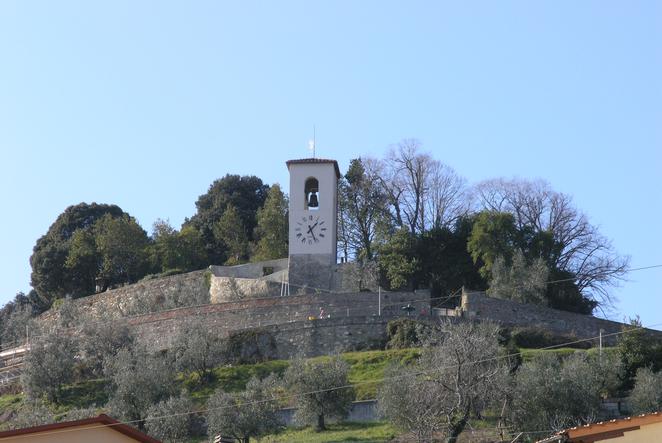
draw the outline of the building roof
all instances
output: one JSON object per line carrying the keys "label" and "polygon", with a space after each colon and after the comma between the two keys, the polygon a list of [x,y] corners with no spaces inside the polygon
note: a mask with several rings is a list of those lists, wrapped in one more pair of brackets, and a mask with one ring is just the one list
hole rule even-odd
{"label": "building roof", "polygon": [[62,422],[0,432],[0,440],[10,437],[16,437],[30,434],[43,433],[52,431],[61,432],[66,432],[67,428],[73,428],[84,426],[88,429],[96,427],[107,427],[115,431],[123,434],[139,442],[148,443],[161,443],[160,441],[128,425],[122,423],[104,414],[95,417],[67,422]]}
{"label": "building roof", "polygon": [[559,432],[554,436],[538,441],[538,443],[572,442],[583,443],[589,443],[622,436],[626,432],[637,430],[644,426],[662,422],[662,412],[654,412],[633,417],[629,417],[621,419],[614,419],[609,421],[594,423],[567,429]]}
{"label": "building roof", "polygon": [[307,158],[303,159],[297,159],[289,160],[285,163],[288,167],[292,164],[312,164],[319,163],[317,164],[329,163],[333,164],[336,172],[337,178],[341,177],[340,171],[336,160],[329,159],[315,158]]}

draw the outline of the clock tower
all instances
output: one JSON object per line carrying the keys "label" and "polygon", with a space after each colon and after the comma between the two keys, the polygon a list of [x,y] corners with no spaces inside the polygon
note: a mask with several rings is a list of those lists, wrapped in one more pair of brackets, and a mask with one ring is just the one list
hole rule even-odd
{"label": "clock tower", "polygon": [[290,160],[286,162],[290,176],[289,201],[289,281],[293,293],[301,287],[313,289],[331,290],[333,286],[333,278],[336,266],[337,254],[337,216],[339,167],[335,160],[310,158],[306,159]]}

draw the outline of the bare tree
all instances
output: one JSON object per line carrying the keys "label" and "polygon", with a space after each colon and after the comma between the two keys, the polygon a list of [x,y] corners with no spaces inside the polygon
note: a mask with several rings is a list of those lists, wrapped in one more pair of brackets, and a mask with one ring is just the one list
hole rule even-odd
{"label": "bare tree", "polygon": [[459,218],[468,214],[470,210],[469,198],[467,191],[466,180],[460,176],[449,166],[435,160],[430,167],[429,183],[427,197],[424,201],[426,208],[425,212],[427,219],[426,226],[437,229],[452,226]]}
{"label": "bare tree", "polygon": [[388,152],[385,162],[385,174],[382,178],[382,183],[388,194],[393,208],[397,225],[402,227],[406,227],[413,233],[425,231],[425,206],[424,201],[432,167],[433,159],[427,154],[419,154],[420,142],[414,139],[405,139]]}
{"label": "bare tree", "polygon": [[434,159],[428,153],[420,152],[421,143],[414,139],[405,139],[390,150],[384,161],[370,164],[371,174],[379,181],[391,208],[394,224],[399,227],[405,227],[412,233],[420,233],[429,229],[450,226],[455,220],[469,211],[468,199],[465,180],[450,167]]}
{"label": "bare tree", "polygon": [[562,271],[567,271],[576,276],[576,284],[581,292],[608,303],[610,299],[609,288],[617,284],[627,270],[629,262],[628,258],[620,256],[615,252],[610,241],[600,234],[597,228],[590,224],[587,217],[574,207],[570,196],[554,191],[547,182],[540,180],[533,181],[519,180],[491,179],[475,185],[474,192],[478,204],[482,209],[512,213],[519,228],[530,228],[537,232],[551,232],[555,243],[549,265]]}
{"label": "bare tree", "polygon": [[468,423],[472,414],[483,410],[496,399],[501,397],[508,371],[504,359],[499,359],[498,328],[495,324],[466,322],[457,324],[445,323],[441,326],[442,334],[438,339],[441,343],[428,346],[415,366],[409,368],[403,367],[390,369],[389,376],[378,393],[379,408],[396,426],[417,436],[419,441],[427,441],[437,432],[444,434],[448,442],[455,442]]}

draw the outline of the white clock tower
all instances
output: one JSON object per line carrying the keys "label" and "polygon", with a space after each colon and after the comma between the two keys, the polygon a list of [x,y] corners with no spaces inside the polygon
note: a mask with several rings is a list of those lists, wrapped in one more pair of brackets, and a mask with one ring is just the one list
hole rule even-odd
{"label": "white clock tower", "polygon": [[293,292],[301,287],[313,289],[317,288],[325,290],[332,290],[337,257],[337,228],[338,180],[340,176],[338,165],[335,160],[308,158],[309,159],[290,160],[286,162],[290,176],[289,203],[289,280]]}

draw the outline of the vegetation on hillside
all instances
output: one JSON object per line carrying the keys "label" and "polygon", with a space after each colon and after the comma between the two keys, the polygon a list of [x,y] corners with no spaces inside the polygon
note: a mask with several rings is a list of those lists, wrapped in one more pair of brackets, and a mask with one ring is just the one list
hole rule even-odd
{"label": "vegetation on hillside", "polygon": [[[358,263],[360,269],[378,269],[377,282],[392,289],[429,287],[441,304],[454,302],[450,295],[463,286],[488,291],[493,295],[583,313],[591,313],[599,303],[610,304],[610,287],[617,283],[627,269],[628,260],[618,254],[567,195],[555,191],[544,181],[489,179],[471,187],[453,169],[425,153],[417,140],[403,140],[382,158],[361,157],[352,160],[339,185],[338,251],[344,259]],[[97,289],[131,283],[150,274],[168,274],[200,269],[210,264],[232,264],[283,257],[287,252],[287,197],[278,185],[269,186],[256,176],[227,175],[217,180],[196,201],[196,211],[179,230],[158,219],[149,236],[136,220],[114,204],[80,203],[66,208],[36,243],[31,257],[33,290],[27,295],[20,293],[0,311],[1,341],[11,342],[11,333],[6,331],[12,312],[38,314],[48,308],[57,298],[87,296]],[[370,289],[363,272],[357,272],[356,288]]]}

